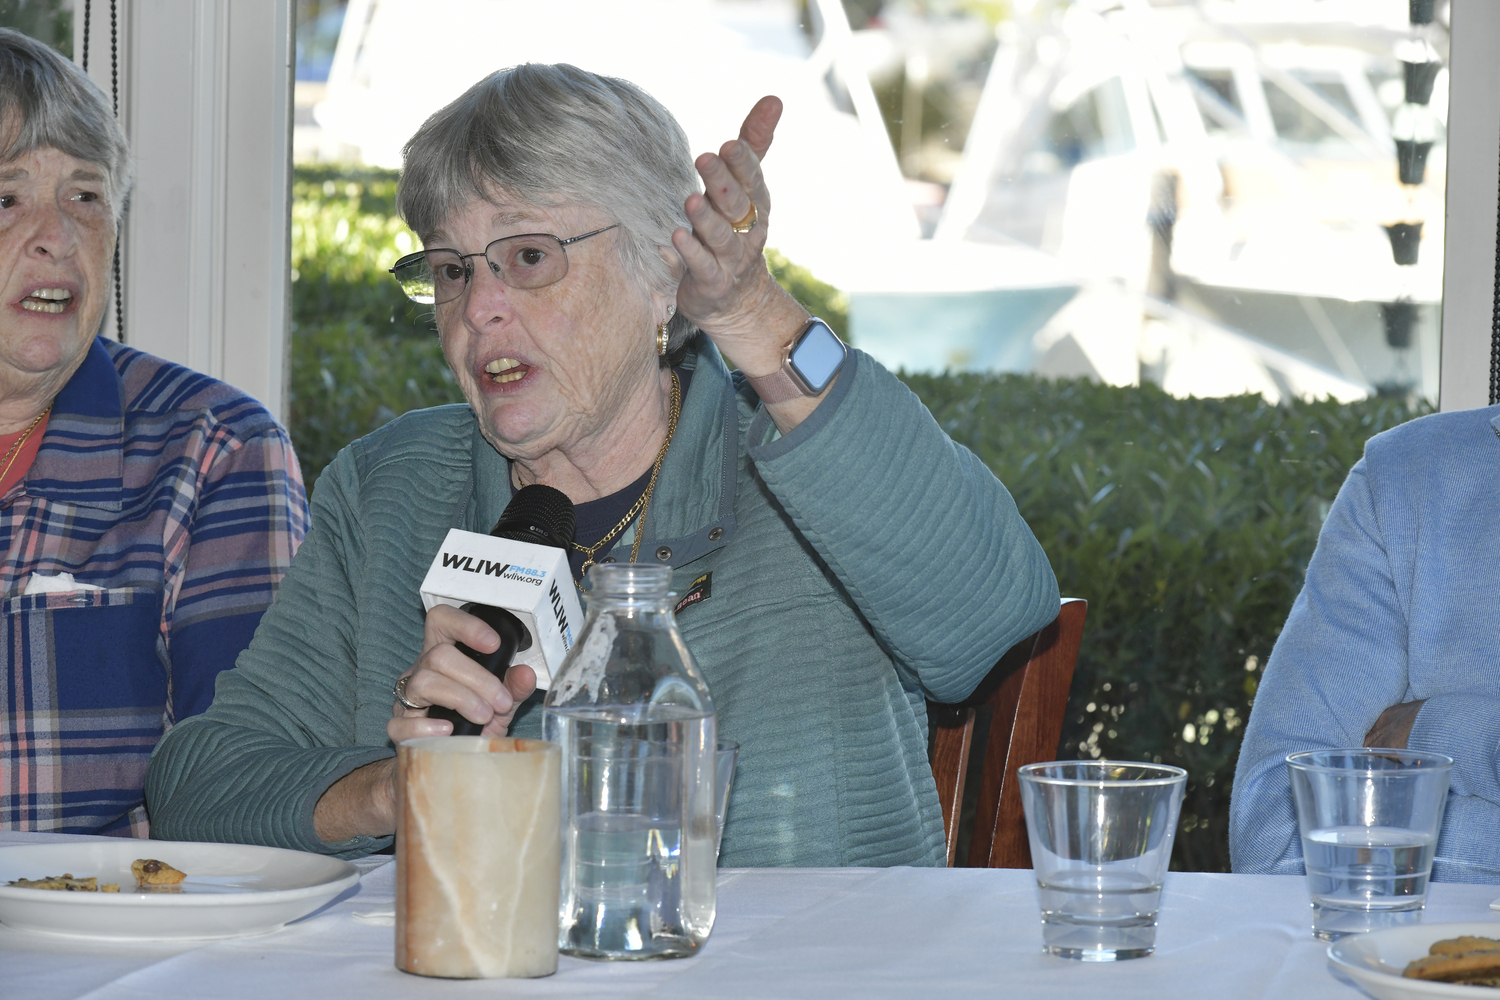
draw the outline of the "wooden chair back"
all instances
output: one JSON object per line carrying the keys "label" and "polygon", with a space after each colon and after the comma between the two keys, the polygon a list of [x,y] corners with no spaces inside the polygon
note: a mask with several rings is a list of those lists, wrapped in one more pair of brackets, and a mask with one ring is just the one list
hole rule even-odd
{"label": "wooden chair back", "polygon": [[[1086,600],[1063,598],[1058,619],[1010,649],[966,701],[955,704],[928,703],[932,741],[931,762],[942,808],[949,866],[1009,868],[1030,868],[1031,860],[1016,770],[1024,765],[1056,759],[1069,692],[1087,611]],[[983,748],[976,808],[965,862],[955,862],[977,717],[984,708],[990,709],[989,731]]]}

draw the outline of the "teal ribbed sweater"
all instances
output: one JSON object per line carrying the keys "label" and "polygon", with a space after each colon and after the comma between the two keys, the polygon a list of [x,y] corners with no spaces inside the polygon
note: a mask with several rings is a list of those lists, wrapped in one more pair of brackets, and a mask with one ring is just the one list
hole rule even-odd
{"label": "teal ribbed sweater", "polygon": [[[740,378],[731,378],[711,344],[699,337],[689,395],[651,503],[641,556],[673,564],[675,591],[712,572],[711,597],[683,610],[679,626],[714,694],[720,734],[743,744],[721,854],[725,866],[941,865],[944,857],[941,817],[927,757],[924,697],[953,701],[967,695],[1008,646],[1056,617],[1059,595],[1049,563],[1004,488],[973,455],[947,438],[916,397],[874,361],[854,351],[831,393],[808,420],[783,438]],[[512,495],[507,462],[484,441],[466,405],[409,413],[344,449],[319,479],[310,531],[249,649],[220,677],[211,709],[172,728],[154,753],[146,790],[153,837],[248,842],[354,856],[388,842],[372,837],[325,845],[312,829],[313,806],[327,786],[361,765],[394,754],[385,734],[394,680],[420,653],[423,617],[418,585],[448,529],[489,530]],[[518,713],[512,734],[539,735],[540,696]]]}

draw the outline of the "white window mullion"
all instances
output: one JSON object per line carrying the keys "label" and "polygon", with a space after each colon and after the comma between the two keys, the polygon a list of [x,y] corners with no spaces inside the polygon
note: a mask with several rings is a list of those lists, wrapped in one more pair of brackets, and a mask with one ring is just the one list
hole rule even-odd
{"label": "white window mullion", "polygon": [[1492,0],[1451,0],[1450,96],[1447,145],[1446,226],[1440,390],[1440,408],[1445,411],[1486,406],[1489,401],[1489,374],[1496,270],[1497,190],[1500,186],[1500,58],[1500,4]]}
{"label": "white window mullion", "polygon": [[[292,0],[116,0],[119,40],[121,118],[133,148],[136,181],[124,237],[125,340],[133,346],[222,379],[254,395],[279,417],[284,415],[289,301],[289,157],[292,83]],[[110,0],[92,0],[89,75],[110,94]],[[75,57],[81,62],[84,0],[75,0]],[[115,335],[112,302],[105,334]]]}

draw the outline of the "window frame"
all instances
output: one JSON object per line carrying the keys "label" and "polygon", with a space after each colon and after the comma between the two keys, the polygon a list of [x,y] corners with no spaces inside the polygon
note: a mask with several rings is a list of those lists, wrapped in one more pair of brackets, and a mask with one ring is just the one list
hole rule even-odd
{"label": "window frame", "polygon": [[[136,180],[121,236],[125,343],[230,383],[254,396],[281,420],[286,417],[290,313],[290,251],[293,0],[117,0],[117,50],[112,54],[109,4],[93,4],[88,74],[108,97],[118,82],[119,115],[132,149]],[[84,0],[75,0],[74,53],[81,65]],[[119,340],[112,300],[100,333]]]}
{"label": "window frame", "polygon": [[1500,5],[1490,0],[1451,0],[1450,101],[1447,140],[1446,218],[1439,396],[1439,409],[1447,411],[1489,406],[1491,348],[1495,310],[1497,235],[1497,189],[1500,185],[1500,61],[1493,57],[1500,48]]}

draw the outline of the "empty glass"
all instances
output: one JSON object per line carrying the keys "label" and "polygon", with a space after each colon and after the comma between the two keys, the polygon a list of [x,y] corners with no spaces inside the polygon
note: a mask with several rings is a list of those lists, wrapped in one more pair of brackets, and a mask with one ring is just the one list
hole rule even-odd
{"label": "empty glass", "polygon": [[1040,903],[1045,951],[1056,956],[1087,961],[1109,961],[1145,957],[1153,952],[1161,886],[1168,868],[1187,772],[1173,766],[1100,760],[1041,763],[1020,768],[1021,791]]}
{"label": "empty glass", "polygon": [[1420,921],[1447,795],[1453,759],[1440,754],[1363,748],[1310,751],[1287,756],[1312,905],[1314,934],[1322,940],[1334,940],[1345,935]]}

